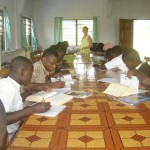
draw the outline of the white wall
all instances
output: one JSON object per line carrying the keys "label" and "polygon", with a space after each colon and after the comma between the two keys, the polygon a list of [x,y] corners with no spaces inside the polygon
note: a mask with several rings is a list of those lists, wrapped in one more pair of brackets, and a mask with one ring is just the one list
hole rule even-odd
{"label": "white wall", "polygon": [[93,16],[99,16],[99,42],[104,42],[110,41],[114,43],[114,44],[118,44],[119,42],[119,20],[120,18],[125,19],[150,19],[150,0],[34,0],[34,16],[35,22],[37,26],[38,31],[37,33],[39,40],[40,43],[43,48],[47,48],[49,45],[53,44],[54,24],[54,17],[58,16],[62,16],[66,19],[75,18],[90,18]]}
{"label": "white wall", "polygon": [[54,24],[54,17],[58,17],[62,16],[66,19],[71,19],[78,18],[76,19],[91,18],[94,16],[99,16],[99,42],[104,42],[110,41],[114,43],[114,44],[118,44],[119,40],[119,18],[126,19],[150,19],[150,0],[0,0],[0,7],[7,7],[10,19],[12,34],[12,48],[15,49],[21,48],[21,31],[20,16],[22,15],[29,16],[33,16],[34,21],[36,28],[38,39],[40,44],[44,49],[48,47],[53,44]]}
{"label": "white wall", "polygon": [[114,35],[113,40],[114,38],[114,43],[118,43],[119,39],[119,19],[139,19],[143,20],[144,19],[148,19],[149,21],[150,17],[150,0],[114,0],[113,5],[113,28],[114,26],[113,32],[114,30]]}
{"label": "white wall", "polygon": [[[46,48],[53,44],[54,28],[54,17],[63,17],[66,19],[73,19],[78,18],[76,19],[81,19],[85,18],[90,19],[94,16],[99,16],[99,41],[102,42],[112,41],[113,39],[113,30],[112,26],[113,22],[110,12],[112,12],[105,9],[110,7],[108,6],[111,5],[111,0],[34,0],[34,20],[36,25],[37,33],[38,38],[41,46],[44,48]],[[109,3],[106,2],[109,1]]]}
{"label": "white wall", "polygon": [[26,16],[32,16],[33,12],[32,13],[33,9],[33,1],[29,0],[0,0],[0,8],[6,7],[8,12],[11,28],[11,48],[14,49],[20,49],[21,47],[21,16],[22,14]]}

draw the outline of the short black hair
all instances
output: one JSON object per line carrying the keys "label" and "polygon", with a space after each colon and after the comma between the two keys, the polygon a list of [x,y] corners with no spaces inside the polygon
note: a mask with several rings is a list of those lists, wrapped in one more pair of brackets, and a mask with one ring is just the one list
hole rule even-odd
{"label": "short black hair", "polygon": [[126,49],[128,50],[124,50],[122,57],[123,61],[141,61],[140,58],[138,51],[137,51],[134,49]]}
{"label": "short black hair", "polygon": [[22,68],[26,69],[30,67],[33,67],[33,64],[31,60],[23,56],[19,56],[15,57],[12,61],[10,65],[10,72],[15,72],[19,69]]}
{"label": "short black hair", "polygon": [[106,57],[111,57],[112,55],[112,48],[108,48],[110,49],[107,49],[105,56],[106,54]]}
{"label": "short black hair", "polygon": [[52,46],[44,50],[42,57],[46,57],[55,56],[53,57],[59,58],[59,57],[56,51],[56,47],[57,46],[53,45]]}
{"label": "short black hair", "polygon": [[117,46],[112,47],[112,53],[118,56],[121,54],[122,54],[122,49],[119,45],[115,45]]}
{"label": "short black hair", "polygon": [[[57,46],[60,48],[61,48],[61,50],[65,53],[66,53],[67,47],[68,47],[66,43],[64,42],[58,42]],[[58,48],[57,47],[57,49],[58,49]]]}
{"label": "short black hair", "polygon": [[103,53],[104,49],[103,51],[104,43],[98,43],[95,48],[96,51],[102,51]]}

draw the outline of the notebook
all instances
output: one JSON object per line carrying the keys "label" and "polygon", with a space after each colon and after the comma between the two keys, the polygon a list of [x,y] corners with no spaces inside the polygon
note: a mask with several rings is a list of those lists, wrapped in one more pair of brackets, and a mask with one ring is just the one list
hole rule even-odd
{"label": "notebook", "polygon": [[116,97],[120,97],[127,96],[135,94],[137,94],[137,90],[135,88],[126,86],[124,85],[122,85],[118,83],[110,83],[110,84],[104,92],[106,94]]}
{"label": "notebook", "polygon": [[37,93],[29,96],[25,99],[26,101],[41,102],[44,100],[46,102],[50,102],[52,106],[57,105],[61,105],[69,101],[74,97],[70,95],[68,95],[63,93],[51,92],[48,93],[44,91],[41,91]]}
{"label": "notebook", "polygon": [[53,106],[50,108],[51,109],[46,112],[42,113],[35,113],[35,115],[37,115],[49,117],[55,117],[67,107],[64,105],[60,105],[62,106]]}
{"label": "notebook", "polygon": [[118,101],[126,104],[133,105],[142,103],[146,101],[150,101],[150,97],[144,95],[138,94],[134,94],[136,95],[125,96],[127,97],[121,97],[115,100],[119,100]]}

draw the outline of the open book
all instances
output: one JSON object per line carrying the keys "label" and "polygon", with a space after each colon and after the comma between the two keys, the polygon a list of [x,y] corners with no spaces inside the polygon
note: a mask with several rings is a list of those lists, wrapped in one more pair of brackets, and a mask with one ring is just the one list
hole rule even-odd
{"label": "open book", "polygon": [[135,94],[137,94],[137,89],[136,89],[132,87],[127,86],[116,83],[110,83],[110,84],[104,92],[106,94],[116,97],[120,97],[127,96]]}
{"label": "open book", "polygon": [[45,101],[46,102],[50,102],[52,106],[57,105],[61,105],[67,102],[73,98],[73,96],[69,95],[63,93],[51,92],[48,93],[44,91],[41,91],[37,93],[29,96],[24,100],[28,101],[39,102]]}

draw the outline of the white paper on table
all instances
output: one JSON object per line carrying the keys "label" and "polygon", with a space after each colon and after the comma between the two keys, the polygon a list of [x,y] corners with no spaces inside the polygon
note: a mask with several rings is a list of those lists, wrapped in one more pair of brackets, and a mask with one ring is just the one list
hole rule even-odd
{"label": "white paper on table", "polygon": [[68,92],[72,89],[68,87],[69,88],[65,87],[67,88],[53,88],[52,87],[51,92],[64,93]]}
{"label": "white paper on table", "polygon": [[120,81],[120,79],[118,78],[103,78],[96,81],[101,82],[112,83],[110,82],[119,83]]}
{"label": "white paper on table", "polygon": [[135,88],[126,86],[121,84],[115,83],[111,82],[113,83],[110,83],[110,84],[106,89],[104,92],[104,93],[112,96],[119,97],[128,96],[133,94],[137,94],[137,90],[136,92]]}
{"label": "white paper on table", "polygon": [[53,106],[50,108],[51,109],[46,112],[42,113],[36,113],[35,115],[45,116],[50,117],[55,117],[67,107],[65,105],[61,105],[59,106]]}
{"label": "white paper on table", "polygon": [[[61,77],[61,81],[65,82],[65,87],[63,88],[70,88],[71,91],[71,84],[74,82],[72,78],[71,74],[67,74],[65,75],[63,76],[65,77]],[[52,78],[51,77],[51,81],[53,82],[60,81],[58,79]]]}
{"label": "white paper on table", "polygon": [[134,88],[136,91],[136,93],[138,93],[139,85],[139,81],[137,77],[136,76],[132,76],[130,80],[127,76],[128,75],[122,74],[120,76],[120,84],[130,87]]}
{"label": "white paper on table", "polygon": [[[64,75],[62,78],[61,76],[61,81],[64,81],[66,83],[73,83],[73,80],[71,74],[68,74]],[[51,81],[53,82],[60,81],[58,79],[52,78],[51,77]]]}

